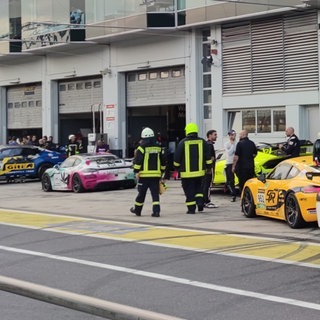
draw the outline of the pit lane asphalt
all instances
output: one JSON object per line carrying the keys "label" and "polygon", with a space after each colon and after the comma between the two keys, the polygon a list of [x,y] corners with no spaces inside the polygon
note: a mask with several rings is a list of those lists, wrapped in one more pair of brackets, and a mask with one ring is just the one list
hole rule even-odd
{"label": "pit lane asphalt", "polygon": [[225,233],[267,237],[320,243],[320,230],[315,223],[301,229],[291,229],[285,222],[259,217],[251,219],[244,217],[241,211],[239,197],[235,203],[230,202],[231,198],[220,190],[214,189],[212,193],[212,201],[219,206],[218,208],[206,209],[201,213],[193,215],[186,214],[185,198],[181,186],[181,180],[167,180],[168,189],[161,197],[161,217],[157,218],[151,217],[151,197],[148,193],[141,217],[137,217],[129,211],[137,194],[137,189],[112,190],[97,192],[89,192],[77,194],[70,192],[52,192],[46,193],[41,190],[41,184],[37,181],[22,183],[0,183],[0,208],[40,213],[48,213],[109,220],[123,222],[133,222],[142,224],[201,230]]}

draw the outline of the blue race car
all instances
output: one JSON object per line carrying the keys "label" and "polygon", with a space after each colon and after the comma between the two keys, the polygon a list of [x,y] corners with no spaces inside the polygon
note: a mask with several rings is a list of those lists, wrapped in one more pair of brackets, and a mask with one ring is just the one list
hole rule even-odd
{"label": "blue race car", "polygon": [[47,150],[37,146],[21,145],[10,145],[6,146],[0,146],[0,180],[13,181],[17,179],[23,180],[24,179],[41,179],[45,170],[52,167],[56,164],[63,162],[66,158],[66,155],[55,151]]}

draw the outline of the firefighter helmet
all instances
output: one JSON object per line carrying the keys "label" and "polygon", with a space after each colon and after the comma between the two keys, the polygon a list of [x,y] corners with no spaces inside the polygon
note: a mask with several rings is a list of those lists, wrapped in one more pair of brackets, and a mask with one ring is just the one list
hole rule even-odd
{"label": "firefighter helmet", "polygon": [[154,131],[151,129],[147,127],[143,129],[141,133],[141,138],[145,138],[154,137]]}
{"label": "firefighter helmet", "polygon": [[198,133],[198,128],[197,124],[193,123],[188,123],[185,128],[185,132],[187,136],[188,134],[192,133]]}

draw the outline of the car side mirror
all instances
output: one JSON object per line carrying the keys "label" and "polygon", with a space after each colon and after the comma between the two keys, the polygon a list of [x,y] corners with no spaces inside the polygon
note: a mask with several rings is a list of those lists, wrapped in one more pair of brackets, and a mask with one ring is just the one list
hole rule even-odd
{"label": "car side mirror", "polygon": [[56,164],[52,167],[55,169],[59,169],[60,165],[58,164]]}
{"label": "car side mirror", "polygon": [[257,179],[263,183],[267,182],[266,181],[266,177],[265,173],[260,174],[257,178]]}

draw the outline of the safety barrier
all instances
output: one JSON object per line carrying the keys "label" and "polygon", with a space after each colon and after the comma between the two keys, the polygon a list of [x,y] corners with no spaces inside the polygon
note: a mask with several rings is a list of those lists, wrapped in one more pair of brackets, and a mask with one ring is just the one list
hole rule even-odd
{"label": "safety barrier", "polygon": [[12,293],[34,299],[57,305],[105,318],[111,320],[182,320],[184,319],[144,310],[107,301],[62,290],[52,288],[8,277],[0,276],[0,290]]}

